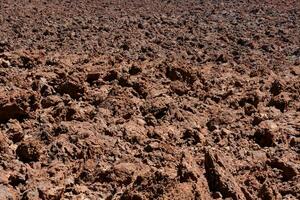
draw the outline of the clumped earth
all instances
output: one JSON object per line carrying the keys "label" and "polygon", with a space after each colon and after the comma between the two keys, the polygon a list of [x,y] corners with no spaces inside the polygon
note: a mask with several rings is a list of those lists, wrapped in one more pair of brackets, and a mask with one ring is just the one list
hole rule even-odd
{"label": "clumped earth", "polygon": [[258,199],[267,200],[300,200],[300,2],[296,0],[260,0],[254,1],[238,0],[226,1],[190,0],[186,1],[176,0],[131,0],[127,1],[107,0],[84,0],[80,1],[56,0],[7,0],[0,3],[0,199],[15,200],[59,199],[98,200],[190,199],[197,200],[219,199],[246,200]]}

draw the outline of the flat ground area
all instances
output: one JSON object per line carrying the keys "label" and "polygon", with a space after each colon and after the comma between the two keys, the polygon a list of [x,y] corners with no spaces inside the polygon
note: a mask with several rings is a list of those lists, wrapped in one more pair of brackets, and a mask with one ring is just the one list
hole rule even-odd
{"label": "flat ground area", "polygon": [[0,200],[56,200],[60,199],[79,200],[205,200],[216,199],[239,200],[300,200],[300,0],[234,0],[228,1],[204,0],[7,0],[0,3]]}

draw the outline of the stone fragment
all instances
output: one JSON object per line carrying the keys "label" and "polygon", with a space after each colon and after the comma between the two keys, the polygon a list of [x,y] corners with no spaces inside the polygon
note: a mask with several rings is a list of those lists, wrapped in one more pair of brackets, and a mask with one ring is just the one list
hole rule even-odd
{"label": "stone fragment", "polygon": [[31,162],[35,162],[39,160],[40,154],[40,149],[38,143],[35,141],[25,141],[18,145],[18,146],[16,150],[16,153],[19,159],[20,160],[26,163]]}
{"label": "stone fragment", "polygon": [[259,127],[254,134],[254,141],[262,147],[270,147],[275,145],[278,134],[279,133],[277,133],[279,129],[275,122],[274,122],[272,120],[268,120],[261,122],[259,125]]}
{"label": "stone fragment", "polygon": [[206,175],[211,192],[215,192],[213,193],[219,192],[221,193],[223,198],[231,198],[234,200],[244,200],[246,199],[244,193],[243,193],[241,188],[233,176],[228,170],[229,169],[225,167],[224,162],[221,158],[221,154],[219,152],[208,149],[205,154],[205,165]]}

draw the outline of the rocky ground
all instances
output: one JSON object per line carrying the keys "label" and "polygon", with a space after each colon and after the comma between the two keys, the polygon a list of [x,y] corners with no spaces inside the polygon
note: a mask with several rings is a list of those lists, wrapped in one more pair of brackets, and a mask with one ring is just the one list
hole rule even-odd
{"label": "rocky ground", "polygon": [[252,0],[213,1],[203,0],[130,0],[126,1],[110,0],[7,0],[0,3],[0,199],[7,200],[67,199],[84,200],[142,200],[146,199],[195,200],[223,199],[242,200],[260,199],[265,200],[300,200],[300,2],[296,0]]}

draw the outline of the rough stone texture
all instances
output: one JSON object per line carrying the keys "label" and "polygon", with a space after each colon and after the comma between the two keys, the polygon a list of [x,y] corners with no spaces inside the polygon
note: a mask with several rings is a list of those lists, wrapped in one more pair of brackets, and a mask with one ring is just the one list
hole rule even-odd
{"label": "rough stone texture", "polygon": [[237,181],[230,172],[228,166],[224,164],[224,162],[221,157],[221,154],[217,152],[214,150],[207,150],[206,154],[205,155],[205,163],[206,175],[209,186],[211,191],[214,192],[220,192],[223,198],[233,198],[231,199],[237,200],[242,199],[240,200],[246,199]]}
{"label": "rough stone texture", "polygon": [[300,22],[300,0],[262,0],[250,1],[242,0],[220,1],[198,0],[130,0],[126,1],[108,0],[7,0],[0,2],[0,199],[77,199],[104,200],[185,199],[197,200],[218,199],[300,199],[300,159]]}

